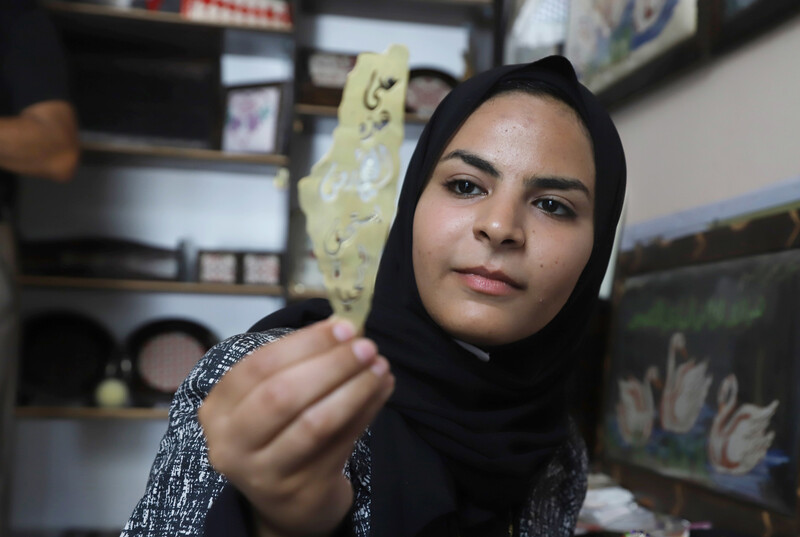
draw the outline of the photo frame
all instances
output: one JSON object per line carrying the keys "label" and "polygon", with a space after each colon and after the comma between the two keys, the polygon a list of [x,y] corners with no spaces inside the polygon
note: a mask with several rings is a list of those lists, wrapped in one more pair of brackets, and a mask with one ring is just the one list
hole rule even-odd
{"label": "photo frame", "polygon": [[800,3],[794,0],[714,0],[714,11],[711,26],[711,35],[712,47],[715,52],[723,52],[736,46],[740,45],[793,16],[800,14]]}
{"label": "photo frame", "polygon": [[224,117],[222,123],[221,148],[225,152],[269,154],[280,153],[283,147],[282,125],[284,114],[285,88],[282,82],[227,87],[224,92]]}
{"label": "photo frame", "polygon": [[800,340],[793,325],[800,314],[795,298],[800,287],[800,215],[796,208],[762,216],[742,217],[705,231],[623,250],[616,268],[611,339],[606,364],[601,435],[604,465],[617,480],[660,510],[692,520],[711,520],[719,526],[749,534],[798,535],[797,487],[800,462],[800,396],[795,392],[800,380]]}
{"label": "photo frame", "polygon": [[580,80],[608,106],[616,104],[698,62],[707,52],[707,29],[711,6],[703,0],[571,0],[563,52],[574,64]]}

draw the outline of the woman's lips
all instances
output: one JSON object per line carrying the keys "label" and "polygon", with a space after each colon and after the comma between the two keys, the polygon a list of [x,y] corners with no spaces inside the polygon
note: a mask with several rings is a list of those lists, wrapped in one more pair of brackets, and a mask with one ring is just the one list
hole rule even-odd
{"label": "woman's lips", "polygon": [[490,295],[499,296],[508,295],[515,291],[522,289],[522,285],[512,279],[500,271],[491,271],[482,267],[455,270],[464,283],[471,289],[477,292]]}

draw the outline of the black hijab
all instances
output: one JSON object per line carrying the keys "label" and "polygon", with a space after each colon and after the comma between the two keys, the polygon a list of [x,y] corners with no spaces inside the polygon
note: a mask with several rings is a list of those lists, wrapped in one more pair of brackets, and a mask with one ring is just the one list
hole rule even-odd
{"label": "black hijab", "polygon": [[[610,256],[625,189],[625,162],[621,143],[611,119],[592,94],[578,82],[570,62],[555,55],[531,64],[498,67],[473,77],[455,88],[437,109],[423,131],[409,165],[399,199],[397,213],[380,262],[372,308],[364,330],[390,362],[396,381],[396,390],[371,427],[372,477],[372,533],[377,537],[412,537],[431,524],[445,519],[462,528],[476,527],[523,505],[537,477],[567,434],[564,388],[568,374],[575,365],[577,345],[588,324]],[[488,349],[492,359],[485,363],[458,344],[427,315],[417,291],[412,262],[412,227],[415,208],[426,182],[447,143],[467,117],[490,96],[497,85],[509,81],[531,82],[548,87],[580,115],[592,139],[596,174],[593,252],[565,306],[546,327],[524,340]],[[327,301],[316,300],[290,306],[258,322],[252,330],[280,327],[301,327],[331,314]]]}

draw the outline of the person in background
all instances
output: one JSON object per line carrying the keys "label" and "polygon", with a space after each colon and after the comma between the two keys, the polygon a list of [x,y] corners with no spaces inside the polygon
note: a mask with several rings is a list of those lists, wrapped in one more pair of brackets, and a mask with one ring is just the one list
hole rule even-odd
{"label": "person in background", "polygon": [[15,242],[13,220],[17,175],[65,183],[73,177],[79,161],[79,148],[76,112],[68,99],[67,75],[63,52],[55,29],[44,11],[32,0],[0,0],[0,535],[8,535],[11,478],[10,474],[13,443],[13,409],[15,400],[19,319],[17,309]]}

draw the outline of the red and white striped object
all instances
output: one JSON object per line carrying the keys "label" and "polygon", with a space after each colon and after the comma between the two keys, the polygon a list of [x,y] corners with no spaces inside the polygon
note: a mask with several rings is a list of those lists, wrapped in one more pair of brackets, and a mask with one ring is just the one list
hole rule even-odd
{"label": "red and white striped object", "polygon": [[181,12],[183,16],[195,20],[201,20],[248,25],[280,29],[292,29],[292,16],[289,3],[285,0],[181,0]]}

